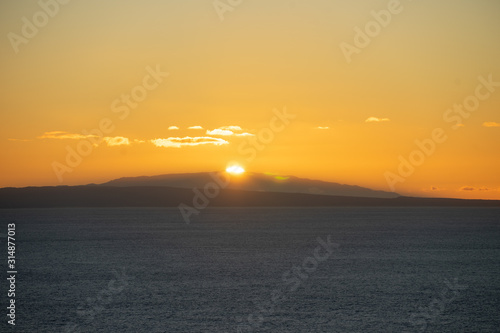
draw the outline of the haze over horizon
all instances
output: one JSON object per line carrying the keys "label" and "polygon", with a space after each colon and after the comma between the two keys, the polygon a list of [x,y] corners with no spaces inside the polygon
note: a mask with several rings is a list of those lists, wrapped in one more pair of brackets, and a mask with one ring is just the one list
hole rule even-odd
{"label": "haze over horizon", "polygon": [[405,195],[481,199],[500,199],[500,153],[500,43],[499,1],[373,1],[365,3],[319,0],[240,1],[237,6],[215,7],[216,1],[68,1],[44,0],[0,3],[0,29],[4,36],[0,53],[2,98],[1,102],[0,143],[4,163],[0,164],[0,187],[74,185],[106,182],[115,178],[223,170],[233,161],[249,172],[272,173],[360,186]]}

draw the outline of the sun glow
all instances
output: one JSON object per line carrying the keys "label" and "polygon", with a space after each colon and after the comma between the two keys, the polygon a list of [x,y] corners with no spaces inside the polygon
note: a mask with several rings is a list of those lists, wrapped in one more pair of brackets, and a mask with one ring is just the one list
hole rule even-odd
{"label": "sun glow", "polygon": [[235,165],[231,165],[226,168],[226,172],[227,172],[234,175],[239,175],[244,173],[246,171],[240,165],[234,164]]}

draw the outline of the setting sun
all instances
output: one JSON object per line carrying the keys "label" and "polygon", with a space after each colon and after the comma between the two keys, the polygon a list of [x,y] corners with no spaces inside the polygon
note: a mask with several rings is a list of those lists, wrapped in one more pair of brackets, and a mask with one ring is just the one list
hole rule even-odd
{"label": "setting sun", "polygon": [[234,175],[239,175],[244,173],[245,172],[244,168],[236,164],[232,165],[231,165],[226,168],[226,172],[227,172]]}

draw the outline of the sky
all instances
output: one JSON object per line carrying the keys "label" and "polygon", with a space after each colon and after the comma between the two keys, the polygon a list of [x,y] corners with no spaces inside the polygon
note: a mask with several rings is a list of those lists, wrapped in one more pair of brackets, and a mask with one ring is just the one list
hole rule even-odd
{"label": "sky", "polygon": [[0,187],[13,187],[99,183],[120,177],[223,170],[234,162],[248,171],[274,173],[355,185],[417,196],[500,199],[500,19],[500,2],[495,0],[470,1],[456,0],[429,1],[241,0],[104,0],[60,0],[20,1],[8,0],[0,3],[1,65],[0,136]]}

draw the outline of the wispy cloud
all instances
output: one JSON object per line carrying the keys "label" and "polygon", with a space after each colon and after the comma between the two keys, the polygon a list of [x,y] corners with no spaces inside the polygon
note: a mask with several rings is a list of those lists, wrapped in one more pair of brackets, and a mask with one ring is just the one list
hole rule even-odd
{"label": "wispy cloud", "polygon": [[19,139],[9,138],[8,141],[15,141],[26,142],[31,141],[33,140],[25,139]]}
{"label": "wispy cloud", "polygon": [[233,136],[231,135],[238,136],[255,136],[254,134],[248,133],[247,132],[241,133],[236,133],[233,131],[242,131],[242,128],[239,126],[224,126],[211,130],[207,130],[206,133],[207,135],[226,136]]}
{"label": "wispy cloud", "polygon": [[228,136],[234,135],[234,132],[230,130],[224,130],[219,128],[211,131],[209,130],[206,131],[206,134],[211,135]]}
{"label": "wispy cloud", "polygon": [[84,135],[75,133],[71,133],[62,131],[50,131],[52,132],[47,132],[36,138],[41,139],[84,139],[93,137],[97,137],[94,135]]}
{"label": "wispy cloud", "polygon": [[180,128],[176,126],[170,126],[169,125],[168,130],[177,130]]}
{"label": "wispy cloud", "polygon": [[328,127],[319,126],[315,128],[318,129],[323,130],[327,130],[330,128]]}
{"label": "wispy cloud", "polygon": [[107,144],[109,146],[113,146],[130,145],[130,142],[128,138],[118,136],[116,137],[104,137],[103,139]]}
{"label": "wispy cloud", "polygon": [[474,191],[475,189],[474,187],[470,186],[463,186],[465,187],[461,187],[460,190],[461,191]]}
{"label": "wispy cloud", "polygon": [[242,131],[242,128],[239,126],[229,125],[231,126],[224,126],[218,128],[222,130],[238,131]]}
{"label": "wispy cloud", "polygon": [[500,123],[494,122],[484,122],[483,125],[485,127],[500,127]]}
{"label": "wispy cloud", "polygon": [[[108,137],[100,137],[93,135],[85,135],[60,131],[49,131],[36,138],[41,139],[55,139],[78,140],[94,138],[99,138],[91,141],[96,141],[93,144],[96,148],[100,142],[104,142],[106,146],[111,147],[128,145],[148,142],[153,144],[158,147],[171,147],[178,148],[184,146],[193,146],[210,144],[215,145],[222,145],[229,144],[229,142],[221,138],[217,138],[209,136],[197,137],[178,137],[160,138],[149,140],[130,139],[122,136]],[[254,134],[246,133],[240,133],[236,134],[231,131],[225,130],[217,129],[215,130],[206,132],[212,132],[218,135],[252,136]],[[32,140],[7,139],[11,141],[30,141]]]}
{"label": "wispy cloud", "polygon": [[[71,133],[63,131],[52,131],[50,132],[46,132],[40,136],[36,137],[39,139],[47,139],[70,140],[79,140],[93,138],[99,138],[95,135],[86,135],[75,133]],[[114,137],[105,137],[101,139],[106,142],[107,146],[113,146],[130,145],[130,139],[120,136]],[[94,146],[97,146],[99,144],[94,143]]]}
{"label": "wispy cloud", "polygon": [[183,146],[194,146],[207,144],[220,145],[228,144],[229,142],[220,138],[206,137],[186,137],[182,138],[178,137],[170,137],[166,139],[161,138],[150,140],[155,146],[160,147],[168,147],[179,148]]}
{"label": "wispy cloud", "polygon": [[201,126],[191,126],[187,128],[190,129],[194,129],[201,130],[204,128]]}
{"label": "wispy cloud", "polygon": [[366,123],[375,122],[387,122],[391,120],[388,118],[380,118],[374,117],[370,117],[365,120]]}
{"label": "wispy cloud", "polygon": [[489,191],[492,190],[486,187],[478,187],[468,186],[464,186],[460,188],[460,191]]}

